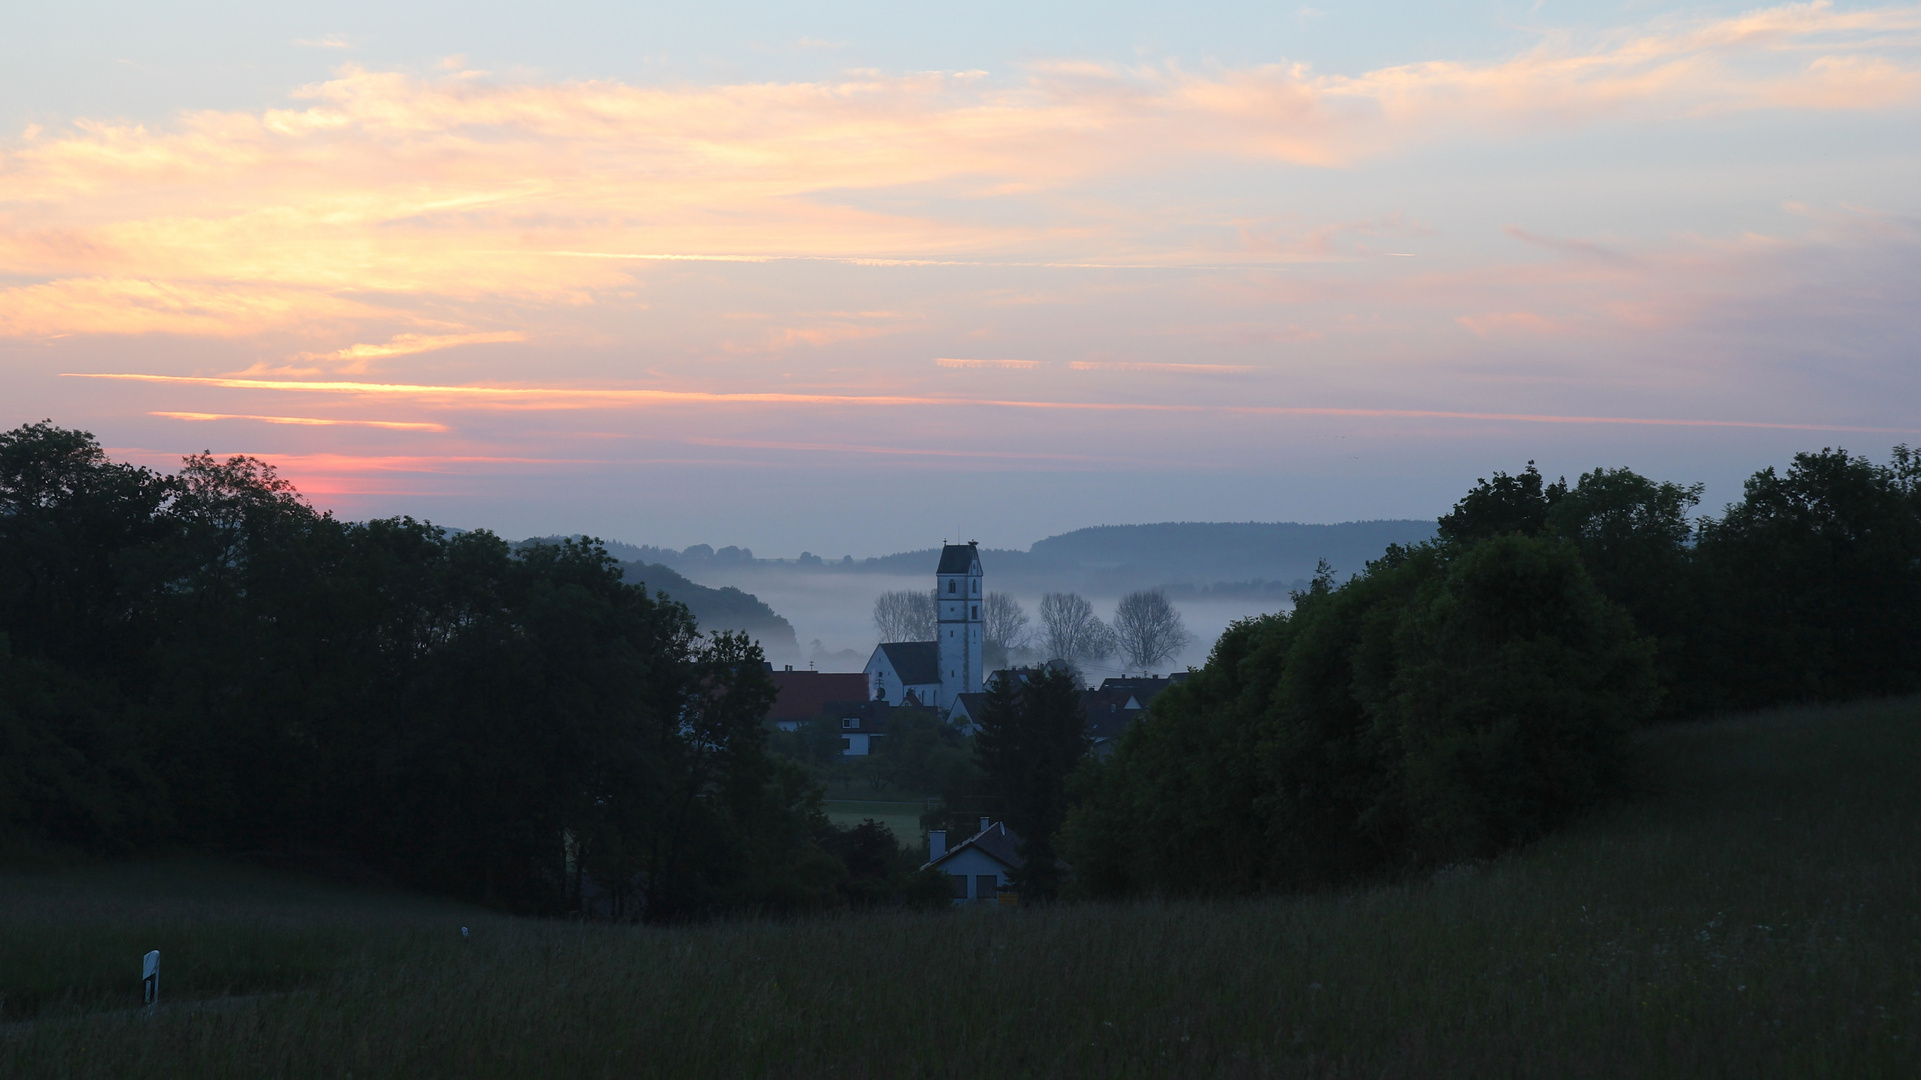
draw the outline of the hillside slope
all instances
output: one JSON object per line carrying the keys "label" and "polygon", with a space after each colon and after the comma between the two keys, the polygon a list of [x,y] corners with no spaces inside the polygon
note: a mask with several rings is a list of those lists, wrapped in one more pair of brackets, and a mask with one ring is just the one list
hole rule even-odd
{"label": "hillside slope", "polygon": [[686,604],[703,632],[731,630],[744,631],[760,642],[769,657],[795,655],[798,651],[797,637],[791,623],[754,595],[732,586],[712,588],[694,583],[668,567],[640,562],[620,563],[624,579],[630,583],[645,584],[651,591]]}
{"label": "hillside slope", "polygon": [[[1144,903],[915,915],[891,913],[654,929],[529,920],[204,862],[145,862],[0,877],[0,1076],[497,1077],[599,1075],[682,1077],[1599,1077],[1914,1076],[1921,1013],[1921,698],[1744,716],[1647,732],[1644,796],[1509,858],[1370,889],[1229,903]],[[163,950],[163,1009],[150,1020],[139,1015],[138,957],[149,947]]]}

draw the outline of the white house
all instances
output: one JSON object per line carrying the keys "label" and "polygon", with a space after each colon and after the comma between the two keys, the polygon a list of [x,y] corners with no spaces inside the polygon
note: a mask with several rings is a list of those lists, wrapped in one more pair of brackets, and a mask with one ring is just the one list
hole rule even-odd
{"label": "white house", "polygon": [[983,816],[980,832],[950,849],[946,845],[946,833],[942,830],[929,830],[930,859],[921,869],[938,869],[948,877],[955,904],[983,901],[994,902],[1009,884],[1009,875],[1025,863],[1017,851],[1023,839],[1001,823],[993,823]]}
{"label": "white house", "polygon": [[875,699],[901,705],[911,692],[915,703],[947,710],[963,694],[982,692],[984,623],[981,612],[983,575],[977,542],[944,545],[936,571],[937,633],[935,641],[885,643],[878,646],[865,667]]}
{"label": "white house", "polygon": [[842,703],[837,711],[840,733],[843,746],[842,755],[846,757],[865,756],[878,750],[878,742],[886,736],[888,714],[892,707],[882,701]]}

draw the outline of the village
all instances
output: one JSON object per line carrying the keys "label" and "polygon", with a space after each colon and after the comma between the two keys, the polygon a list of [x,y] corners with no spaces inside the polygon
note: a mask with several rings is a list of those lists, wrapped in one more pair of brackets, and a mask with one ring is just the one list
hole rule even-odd
{"label": "village", "polygon": [[[1014,902],[1010,878],[1022,867],[1021,836],[990,816],[979,817],[976,830],[949,845],[947,829],[922,829],[910,810],[917,803],[900,799],[901,771],[886,768],[898,754],[886,740],[910,730],[935,733],[935,743],[957,744],[979,733],[988,688],[1000,680],[1011,686],[1026,682],[1036,668],[1019,665],[983,671],[989,643],[983,609],[989,596],[978,543],[943,545],[934,574],[935,638],[922,641],[884,641],[876,646],[862,671],[838,673],[766,664],[778,694],[767,714],[767,724],[792,738],[786,745],[816,747],[813,757],[831,788],[837,781],[844,796],[856,785],[866,785],[870,798],[829,801],[849,823],[880,813],[907,848],[918,848],[924,831],[927,860],[922,867],[946,874],[956,902]],[[1112,676],[1081,690],[1080,704],[1087,754],[1104,759],[1157,695],[1188,677],[1186,672]],[[1160,612],[1158,633],[1171,643],[1182,635],[1176,611],[1170,619]],[[1056,656],[1037,665],[1044,670],[1074,670],[1074,659]],[[934,800],[922,794],[918,802],[924,810]]]}

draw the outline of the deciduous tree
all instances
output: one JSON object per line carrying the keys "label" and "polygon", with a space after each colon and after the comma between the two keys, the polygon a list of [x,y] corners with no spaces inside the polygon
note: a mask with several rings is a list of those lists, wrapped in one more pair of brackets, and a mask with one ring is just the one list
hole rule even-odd
{"label": "deciduous tree", "polygon": [[1192,639],[1185,627],[1180,613],[1168,599],[1164,590],[1157,588],[1132,592],[1121,598],[1117,606],[1113,627],[1121,655],[1130,666],[1143,672],[1164,662],[1185,649]]}
{"label": "deciduous tree", "polygon": [[1103,659],[1113,654],[1118,644],[1114,632],[1095,615],[1091,604],[1078,594],[1051,592],[1042,597],[1039,612],[1042,628],[1042,646],[1049,659],[1060,659],[1079,671],[1083,663]]}

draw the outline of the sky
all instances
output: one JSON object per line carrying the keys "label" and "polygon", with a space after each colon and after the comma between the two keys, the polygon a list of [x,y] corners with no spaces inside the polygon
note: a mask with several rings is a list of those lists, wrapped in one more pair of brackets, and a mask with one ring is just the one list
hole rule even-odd
{"label": "sky", "polygon": [[1618,466],[1707,487],[1703,510],[1718,512],[1752,471],[1828,445],[1880,458],[1921,432],[1921,5],[1554,3],[1077,4],[187,3],[18,5],[0,17],[0,428],[44,419],[93,432],[114,456],[165,469],[198,450],[266,459],[317,505],[352,519],[402,514],[517,537],[582,532],[634,543],[744,545],[764,556],[876,554],[965,538],[1007,548],[1082,526],[1175,520],[1334,521],[1441,514],[1477,478],[1537,461],[1550,476]]}

